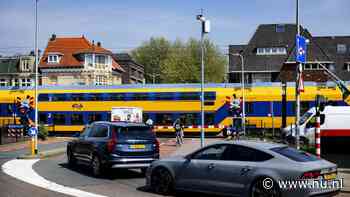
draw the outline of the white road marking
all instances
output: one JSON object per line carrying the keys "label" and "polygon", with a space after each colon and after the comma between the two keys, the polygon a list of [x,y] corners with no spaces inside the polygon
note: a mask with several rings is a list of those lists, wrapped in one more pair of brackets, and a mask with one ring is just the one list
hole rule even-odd
{"label": "white road marking", "polygon": [[72,196],[81,197],[107,197],[102,195],[91,193],[73,188],[64,186],[50,181],[42,177],[34,171],[32,167],[39,159],[27,160],[21,160],[15,159],[9,161],[2,165],[2,171],[11,176],[15,178],[36,186],[49,190],[61,193]]}

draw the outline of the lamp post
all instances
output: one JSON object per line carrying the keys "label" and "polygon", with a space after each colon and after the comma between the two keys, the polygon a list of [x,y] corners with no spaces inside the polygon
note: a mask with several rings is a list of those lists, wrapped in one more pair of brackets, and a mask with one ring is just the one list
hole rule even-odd
{"label": "lamp post", "polygon": [[241,63],[241,76],[242,74],[241,80],[242,90],[241,88],[242,96],[242,120],[243,134],[246,135],[245,117],[245,88],[244,71],[244,58],[242,54],[240,53],[229,53],[229,55],[236,56],[240,57]]}
{"label": "lamp post", "polygon": [[[299,149],[300,149],[300,127],[299,123],[300,117],[300,101],[299,80],[301,80],[302,72],[302,65],[296,61],[297,65],[296,70],[297,75],[296,80],[296,120],[296,148]],[[296,0],[296,20],[297,36],[300,36],[299,17],[299,0]],[[297,47],[297,44],[296,45]]]}
{"label": "lamp post", "polygon": [[[38,50],[38,7],[37,9],[38,0],[35,0],[35,128],[37,132],[38,130],[38,55],[39,57]],[[37,154],[38,152],[38,131],[34,137],[34,154]]]}
{"label": "lamp post", "polygon": [[201,147],[204,147],[204,36],[205,34],[210,32],[210,21],[205,19],[205,18],[203,15],[203,10],[200,12],[202,12],[201,14],[196,16],[196,19],[201,22],[202,27],[201,36],[201,98],[200,96],[201,100]]}

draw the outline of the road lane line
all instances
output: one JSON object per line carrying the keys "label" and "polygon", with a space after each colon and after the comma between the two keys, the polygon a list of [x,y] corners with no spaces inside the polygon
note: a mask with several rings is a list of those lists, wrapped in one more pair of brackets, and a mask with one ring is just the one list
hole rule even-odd
{"label": "road lane line", "polygon": [[2,171],[10,176],[36,186],[49,190],[61,193],[72,196],[81,197],[107,197],[102,195],[91,193],[73,188],[61,185],[58,184],[50,181],[42,177],[33,170],[33,165],[40,159],[25,160],[21,160],[15,159],[9,161],[2,165]]}

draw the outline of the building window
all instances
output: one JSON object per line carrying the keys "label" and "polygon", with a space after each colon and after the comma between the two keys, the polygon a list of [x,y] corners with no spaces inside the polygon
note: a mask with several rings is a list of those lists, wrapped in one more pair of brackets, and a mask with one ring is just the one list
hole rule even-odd
{"label": "building window", "polygon": [[107,59],[106,56],[102,55],[96,55],[95,60],[96,58],[95,62],[96,60],[96,64],[106,64],[107,61],[105,60]]}
{"label": "building window", "polygon": [[350,63],[345,63],[344,66],[344,70],[347,70],[345,71],[350,72]]}
{"label": "building window", "polygon": [[49,83],[53,85],[56,85],[58,81],[58,80],[57,76],[49,76]]}
{"label": "building window", "polygon": [[95,85],[107,85],[107,77],[103,75],[97,75],[95,81]]}
{"label": "building window", "polygon": [[0,86],[7,86],[7,80],[5,79],[0,79]]}
{"label": "building window", "polygon": [[48,63],[58,63],[59,62],[59,58],[58,55],[49,55],[48,58]]}
{"label": "building window", "polygon": [[27,86],[31,86],[32,82],[31,79],[27,78],[23,78],[22,80],[21,78],[21,86],[26,87]]}
{"label": "building window", "polygon": [[257,55],[283,55],[287,54],[286,48],[284,47],[271,47],[269,48],[257,48]]}
{"label": "building window", "polygon": [[337,44],[337,53],[340,54],[345,54],[347,52],[347,48],[346,44]]}
{"label": "building window", "polygon": [[283,24],[277,24],[276,27],[276,32],[280,33],[281,32],[285,32],[285,25]]}
{"label": "building window", "polygon": [[21,86],[20,85],[19,79],[14,79],[13,86],[17,87]]}
{"label": "building window", "polygon": [[92,54],[86,54],[85,59],[86,65],[90,67],[93,67],[93,58]]}

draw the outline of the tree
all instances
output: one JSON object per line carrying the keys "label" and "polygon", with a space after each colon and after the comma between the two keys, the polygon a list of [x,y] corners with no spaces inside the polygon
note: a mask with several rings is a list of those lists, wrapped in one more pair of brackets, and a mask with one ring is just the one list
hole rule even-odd
{"label": "tree", "polygon": [[158,38],[154,38],[152,37],[149,41],[145,42],[139,47],[134,50],[131,54],[134,60],[139,63],[145,66],[145,74],[146,82],[151,83],[149,82],[153,83],[154,78],[156,82],[161,82],[160,77],[162,74],[160,67],[160,65],[167,59],[169,48],[170,50],[171,43],[164,38],[162,37]]}
{"label": "tree", "polygon": [[[159,41],[165,38],[151,38],[150,42],[145,43],[134,51],[133,55],[136,61],[146,66],[145,72],[153,71],[151,69],[160,69],[157,74],[161,74],[158,82],[165,83],[199,83],[201,79],[200,67],[201,69],[201,46],[200,41],[192,38],[185,43],[180,40],[177,40],[172,43],[168,41],[163,40],[163,43],[167,43],[167,50],[149,50],[150,48],[161,49],[161,44]],[[221,82],[224,80],[225,72],[225,66],[227,63],[226,57],[222,54],[217,46],[211,41],[206,39],[204,42],[205,50],[205,82]],[[158,39],[158,43],[154,41]],[[163,54],[156,54],[161,53]]]}

